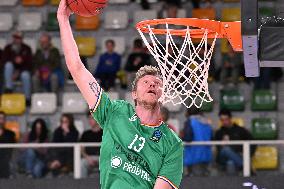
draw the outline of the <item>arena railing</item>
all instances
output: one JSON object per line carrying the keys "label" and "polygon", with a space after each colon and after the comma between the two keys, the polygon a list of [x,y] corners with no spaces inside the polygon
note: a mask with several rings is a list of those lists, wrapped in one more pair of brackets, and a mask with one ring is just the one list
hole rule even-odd
{"label": "arena railing", "polygon": [[[71,147],[73,148],[74,158],[74,178],[76,179],[80,179],[81,177],[81,147],[100,147],[101,143],[20,143],[16,144],[0,144],[0,149],[5,148],[10,148],[15,149],[22,148],[20,149],[29,148],[54,148]],[[221,145],[242,145],[243,147],[243,176],[248,178],[251,174],[250,169],[251,165],[250,148],[251,145],[277,145],[284,144],[284,140],[253,140],[251,141],[214,141],[198,142],[194,142],[184,143],[184,146],[201,145],[207,145],[212,146]]]}

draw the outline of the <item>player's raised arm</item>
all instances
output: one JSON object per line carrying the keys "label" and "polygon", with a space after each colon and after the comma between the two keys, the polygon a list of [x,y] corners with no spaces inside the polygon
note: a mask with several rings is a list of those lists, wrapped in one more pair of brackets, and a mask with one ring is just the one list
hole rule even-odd
{"label": "player's raised arm", "polygon": [[57,13],[57,18],[59,23],[61,40],[62,45],[66,63],[67,67],[73,78],[73,79],[81,92],[83,96],[91,109],[96,104],[100,91],[100,87],[97,83],[95,79],[90,72],[86,69],[81,60],[79,54],[78,48],[73,36],[72,31],[70,24],[69,19],[71,12],[66,4],[66,0],[61,0]]}

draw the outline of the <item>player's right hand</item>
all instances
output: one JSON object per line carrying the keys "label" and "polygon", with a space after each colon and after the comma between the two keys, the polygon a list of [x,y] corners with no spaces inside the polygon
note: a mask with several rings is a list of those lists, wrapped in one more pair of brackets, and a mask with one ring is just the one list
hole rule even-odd
{"label": "player's right hand", "polygon": [[67,4],[67,0],[61,0],[57,11],[57,18],[58,20],[65,19],[69,19],[69,18],[72,13],[72,11],[68,8]]}

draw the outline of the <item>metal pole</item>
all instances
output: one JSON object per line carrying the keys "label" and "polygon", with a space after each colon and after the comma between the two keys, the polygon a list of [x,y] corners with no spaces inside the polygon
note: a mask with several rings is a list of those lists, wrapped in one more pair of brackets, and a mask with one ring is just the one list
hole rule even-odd
{"label": "metal pole", "polygon": [[243,145],[243,176],[245,177],[249,177],[250,175],[250,146],[249,142],[244,142]]}
{"label": "metal pole", "polygon": [[73,165],[74,169],[74,178],[76,179],[80,179],[81,177],[81,155],[80,150],[81,146],[79,144],[75,144],[74,147],[74,167]]}

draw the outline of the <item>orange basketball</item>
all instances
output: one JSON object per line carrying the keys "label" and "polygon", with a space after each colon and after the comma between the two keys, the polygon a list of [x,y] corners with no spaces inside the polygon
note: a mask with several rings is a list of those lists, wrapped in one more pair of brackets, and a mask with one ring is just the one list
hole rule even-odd
{"label": "orange basketball", "polygon": [[108,0],[66,0],[67,5],[70,9],[73,12],[78,15],[85,17],[90,17],[95,16],[101,12],[103,8],[107,5]]}

